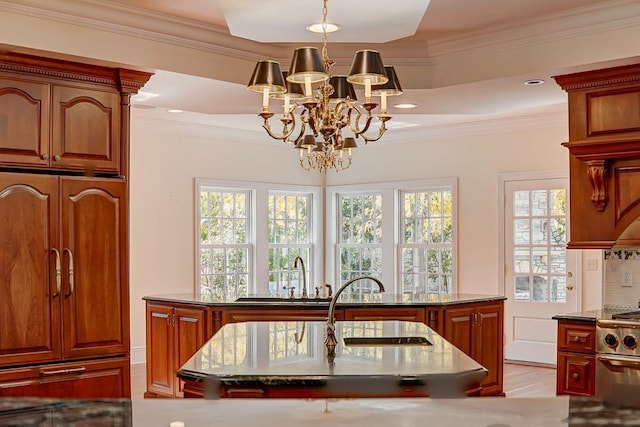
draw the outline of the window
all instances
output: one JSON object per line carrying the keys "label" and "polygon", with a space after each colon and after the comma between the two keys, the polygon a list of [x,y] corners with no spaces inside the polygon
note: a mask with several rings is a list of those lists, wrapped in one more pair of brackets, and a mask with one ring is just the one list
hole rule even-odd
{"label": "window", "polygon": [[400,241],[399,248],[401,264],[400,279],[402,293],[435,294],[451,294],[453,258],[453,208],[452,191],[447,189],[425,191],[400,191],[399,198],[400,216]]}
{"label": "window", "polygon": [[[277,192],[270,192],[268,199],[268,216],[269,226],[268,230],[269,250],[269,294],[286,295],[293,286],[295,295],[301,295],[303,286],[300,265],[295,269],[295,260],[299,255],[305,266],[307,283],[311,283],[310,279],[313,275],[312,254],[312,224],[311,220],[312,206],[312,193],[300,194]],[[309,289],[308,294],[313,295]]]}
{"label": "window", "polygon": [[523,301],[550,302],[565,302],[567,296],[566,289],[567,281],[566,258],[566,191],[562,188],[556,189],[524,190],[513,191],[513,231],[514,281],[514,300]]}
{"label": "window", "polygon": [[250,277],[250,263],[253,250],[253,246],[249,240],[250,232],[250,223],[249,218],[251,194],[249,190],[235,190],[211,188],[204,187],[200,191],[200,213],[199,224],[200,258],[199,291],[201,295],[209,295],[213,300],[232,301],[247,294]]}
{"label": "window", "polygon": [[[370,275],[380,279],[385,284],[386,292],[410,294],[453,294],[456,290],[456,179],[434,180],[332,187],[328,189],[329,212],[334,212],[335,221],[331,224],[334,248],[327,247],[328,277],[334,277],[338,286],[355,277],[362,275]],[[344,292],[362,295],[377,291],[377,285],[366,281],[356,283]]]}
{"label": "window", "polygon": [[[382,196],[379,192],[369,194],[354,194],[350,195],[340,194],[339,199],[338,224],[340,224],[337,247],[340,262],[338,275],[341,284],[360,275],[371,275],[379,278],[382,272]],[[362,294],[377,291],[378,287],[368,281],[362,281],[353,285],[347,292]]]}
{"label": "window", "polygon": [[314,247],[320,239],[321,230],[314,219],[321,217],[322,204],[320,198],[321,191],[318,187],[302,186],[274,185],[259,183],[219,181],[197,179],[196,183],[197,241],[196,251],[197,293],[212,300],[229,302],[250,294],[286,294],[288,288],[295,287],[296,296],[302,293],[301,269],[293,267],[296,257],[300,256],[304,263],[310,295],[313,295],[313,283],[321,283],[320,269],[315,267],[322,261]]}

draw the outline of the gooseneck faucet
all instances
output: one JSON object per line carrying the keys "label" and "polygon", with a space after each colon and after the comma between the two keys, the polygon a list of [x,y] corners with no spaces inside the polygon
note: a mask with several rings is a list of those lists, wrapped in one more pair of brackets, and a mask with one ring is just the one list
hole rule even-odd
{"label": "gooseneck faucet", "polygon": [[327,356],[329,364],[333,364],[335,357],[335,348],[337,344],[337,340],[335,334],[335,306],[340,295],[344,290],[354,282],[366,279],[374,281],[378,286],[380,292],[385,292],[384,286],[380,280],[374,277],[365,275],[366,276],[359,276],[346,282],[337,290],[333,296],[329,306],[326,331],[325,344],[327,348]]}
{"label": "gooseneck faucet", "polygon": [[300,264],[300,269],[301,267],[303,285],[301,298],[305,299],[308,298],[307,286],[306,279],[306,273],[304,264],[303,259],[299,256],[297,256],[294,261],[294,268],[298,268],[298,261]]}

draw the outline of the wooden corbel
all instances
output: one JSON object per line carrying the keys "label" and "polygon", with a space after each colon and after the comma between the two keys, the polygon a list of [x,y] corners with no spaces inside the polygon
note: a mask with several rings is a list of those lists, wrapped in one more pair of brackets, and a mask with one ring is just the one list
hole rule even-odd
{"label": "wooden corbel", "polygon": [[608,166],[605,160],[591,160],[586,161],[588,168],[588,175],[592,190],[591,201],[597,211],[602,212],[604,211],[608,202],[607,186],[608,170]]}

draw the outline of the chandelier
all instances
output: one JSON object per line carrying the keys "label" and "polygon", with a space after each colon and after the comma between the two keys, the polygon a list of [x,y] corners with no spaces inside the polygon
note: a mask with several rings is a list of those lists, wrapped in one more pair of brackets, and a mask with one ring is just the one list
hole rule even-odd
{"label": "chandelier", "polygon": [[[366,143],[379,140],[386,131],[386,122],[392,118],[387,113],[387,96],[402,95],[402,90],[393,67],[383,65],[379,52],[366,49],[355,52],[349,75],[330,75],[330,69],[334,62],[327,54],[327,0],[323,0],[322,21],[321,25],[323,41],[321,52],[315,47],[300,47],[295,50],[288,72],[282,72],[278,62],[269,60],[258,60],[248,85],[248,89],[262,94],[262,112],[258,114],[263,120],[263,127],[271,138],[291,143],[299,152],[299,163],[304,170],[317,170],[323,173],[330,169],[338,171],[349,168],[352,162],[352,149],[357,148],[356,139],[360,138]],[[268,110],[271,98],[283,101],[278,131],[272,130],[270,120],[276,114]],[[380,111],[377,117],[379,124],[377,130],[372,130],[373,111],[379,104],[371,100],[373,96],[380,97]],[[353,84],[364,88],[364,102],[359,104]]]}

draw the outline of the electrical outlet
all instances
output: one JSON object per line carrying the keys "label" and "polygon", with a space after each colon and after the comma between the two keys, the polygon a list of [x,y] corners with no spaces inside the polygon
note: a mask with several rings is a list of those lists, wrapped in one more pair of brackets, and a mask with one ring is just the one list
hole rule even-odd
{"label": "electrical outlet", "polygon": [[587,259],[587,270],[590,271],[597,271],[598,267],[598,262],[597,258]]}
{"label": "electrical outlet", "polygon": [[621,273],[621,286],[624,287],[632,287],[632,272],[630,271],[624,271],[622,272]]}

